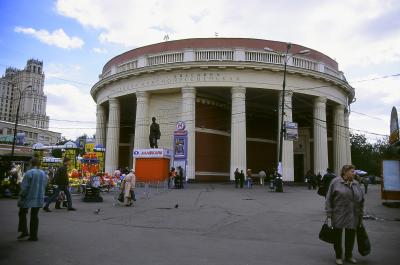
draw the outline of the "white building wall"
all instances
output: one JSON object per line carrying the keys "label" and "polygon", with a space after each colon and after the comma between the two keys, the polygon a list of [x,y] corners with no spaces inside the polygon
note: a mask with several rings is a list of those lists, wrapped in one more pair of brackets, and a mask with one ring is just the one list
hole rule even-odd
{"label": "white building wall", "polygon": [[151,118],[156,116],[157,122],[160,126],[161,136],[158,142],[158,147],[161,148],[173,149],[173,135],[176,126],[176,122],[180,120],[181,115],[182,101],[182,96],[179,90],[178,92],[166,93],[151,93],[149,103],[149,124],[151,124]]}

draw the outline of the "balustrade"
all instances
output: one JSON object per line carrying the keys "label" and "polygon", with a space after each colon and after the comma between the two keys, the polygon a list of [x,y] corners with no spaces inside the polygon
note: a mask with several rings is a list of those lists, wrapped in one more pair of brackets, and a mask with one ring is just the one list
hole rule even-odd
{"label": "balustrade", "polygon": [[205,51],[196,51],[195,54],[195,60],[198,61],[233,61],[234,55],[234,51],[224,50],[207,50]]}
{"label": "balustrade", "polygon": [[137,60],[133,60],[135,61],[131,61],[118,65],[117,68],[117,73],[118,73],[126,71],[133,69],[136,69],[138,64]]}
{"label": "balustrade", "polygon": [[283,56],[281,56],[275,53],[263,52],[250,51],[246,51],[245,54],[245,59],[246,61],[270,63],[275,64],[283,64]]}
{"label": "balustrade", "polygon": [[147,59],[147,65],[150,66],[158,65],[163,64],[174,63],[179,62],[183,62],[184,57],[184,53],[182,52],[178,52],[176,53],[169,53],[151,56],[150,55]]}
{"label": "balustrade", "polygon": [[[192,50],[193,57],[186,55],[184,51],[180,52],[174,52],[158,54],[136,59],[131,61],[125,62],[113,68],[114,70],[110,69],[100,76],[99,76],[101,80],[115,73],[119,73],[139,68],[166,64],[197,61],[233,61],[237,60],[235,56],[236,50]],[[321,72],[338,78],[342,78],[338,71],[328,66],[312,60],[302,57],[298,57],[294,56],[288,64],[289,66]],[[284,65],[284,55],[280,55],[272,52],[264,51],[253,51],[244,51],[244,60],[247,62],[254,62]]]}
{"label": "balustrade", "polygon": [[318,63],[314,61],[308,59],[297,57],[293,57],[293,66],[310,70],[318,71]]}

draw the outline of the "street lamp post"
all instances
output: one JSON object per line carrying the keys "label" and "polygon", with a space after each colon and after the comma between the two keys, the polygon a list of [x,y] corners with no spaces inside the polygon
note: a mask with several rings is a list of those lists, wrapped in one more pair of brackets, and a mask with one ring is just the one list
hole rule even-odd
{"label": "street lamp post", "polygon": [[20,106],[22,98],[23,93],[29,88],[32,88],[31,84],[24,89],[22,90],[17,89],[19,93],[18,103],[17,107],[15,123],[14,128],[14,134],[12,146],[11,157],[11,161],[12,161],[14,157],[15,147],[17,131],[19,116]]}
{"label": "street lamp post", "polygon": [[285,102],[286,82],[287,64],[289,59],[296,55],[300,54],[305,55],[310,53],[310,51],[308,50],[303,50],[289,56],[289,52],[292,46],[292,44],[291,43],[287,43],[286,48],[286,53],[282,54],[282,53],[275,51],[267,47],[263,50],[277,54],[282,57],[284,54],[284,71],[282,87],[281,104],[281,114],[279,142],[278,157],[278,161],[277,170],[280,175],[283,176],[282,153],[283,155],[283,143],[285,130],[284,125],[284,117],[285,113],[284,112]]}

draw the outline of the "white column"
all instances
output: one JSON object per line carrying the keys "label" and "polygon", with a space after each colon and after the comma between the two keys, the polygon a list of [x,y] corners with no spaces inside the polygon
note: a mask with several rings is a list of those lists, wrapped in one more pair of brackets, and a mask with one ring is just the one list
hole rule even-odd
{"label": "white column", "polygon": [[345,132],[346,142],[346,146],[347,160],[347,164],[351,165],[352,164],[351,153],[350,133],[349,128],[349,118],[350,112],[346,108],[344,115]]}
{"label": "white column", "polygon": [[120,134],[120,104],[118,98],[109,98],[109,115],[107,132],[106,147],[105,171],[111,174],[118,168],[119,142]]}
{"label": "white column", "polygon": [[347,162],[346,139],[345,134],[344,113],[345,105],[339,105],[334,108],[333,131],[333,146],[334,170],[336,175],[339,176],[341,169]]}
{"label": "white column", "polygon": [[[294,181],[294,160],[293,145],[293,141],[289,141],[283,140],[282,151],[282,179],[285,181]],[[293,91],[286,91],[284,98],[284,121],[292,122],[292,99]],[[278,122],[278,132],[282,131],[281,130],[281,119],[282,115],[281,113],[282,107],[281,103],[282,95],[280,91],[279,95],[279,99]],[[278,150],[279,148],[280,140],[280,136],[278,133]],[[279,149],[278,151],[278,157],[279,155]]]}
{"label": "white column", "polygon": [[96,140],[95,145],[100,144],[104,147],[105,146],[106,134],[106,117],[105,108],[99,104],[97,104],[96,119]]}
{"label": "white column", "polygon": [[327,101],[325,97],[319,97],[314,100],[313,123],[314,127],[313,130],[313,137],[314,143],[313,141],[314,155],[314,173],[324,175],[328,166],[328,150],[327,133],[326,110],[326,101]]}
{"label": "white column", "polygon": [[231,152],[230,173],[230,180],[234,180],[234,172],[237,168],[246,172],[247,167],[246,162],[246,114],[245,97],[246,89],[242,87],[234,87],[231,89],[232,97],[232,102],[231,125],[231,147],[230,154]]}
{"label": "white column", "polygon": [[146,148],[150,148],[149,143],[149,117],[148,119],[149,111],[149,92],[139,91],[136,94],[137,101],[136,106],[135,132],[134,143],[134,149]]}
{"label": "white column", "polygon": [[195,107],[196,91],[194,87],[185,87],[181,89],[182,95],[182,116],[181,114],[182,121],[184,121],[186,125],[186,129],[188,132],[187,159],[187,164],[186,175],[188,179],[195,179]]}

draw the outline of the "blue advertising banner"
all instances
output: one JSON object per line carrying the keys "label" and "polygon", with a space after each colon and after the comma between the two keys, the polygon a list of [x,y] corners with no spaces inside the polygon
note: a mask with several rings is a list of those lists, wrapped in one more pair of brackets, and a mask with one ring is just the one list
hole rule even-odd
{"label": "blue advertising banner", "polygon": [[17,133],[16,138],[16,144],[19,145],[24,145],[25,141],[25,133]]}
{"label": "blue advertising banner", "polygon": [[173,157],[174,159],[173,164],[176,169],[180,166],[182,169],[184,178],[186,179],[187,156],[188,137],[188,133],[185,129],[185,123],[181,121],[179,121],[176,125],[176,129],[174,132],[174,137],[173,146],[174,144],[173,153]]}
{"label": "blue advertising banner", "polygon": [[186,159],[187,157],[187,134],[183,135],[174,135],[174,159]]}

